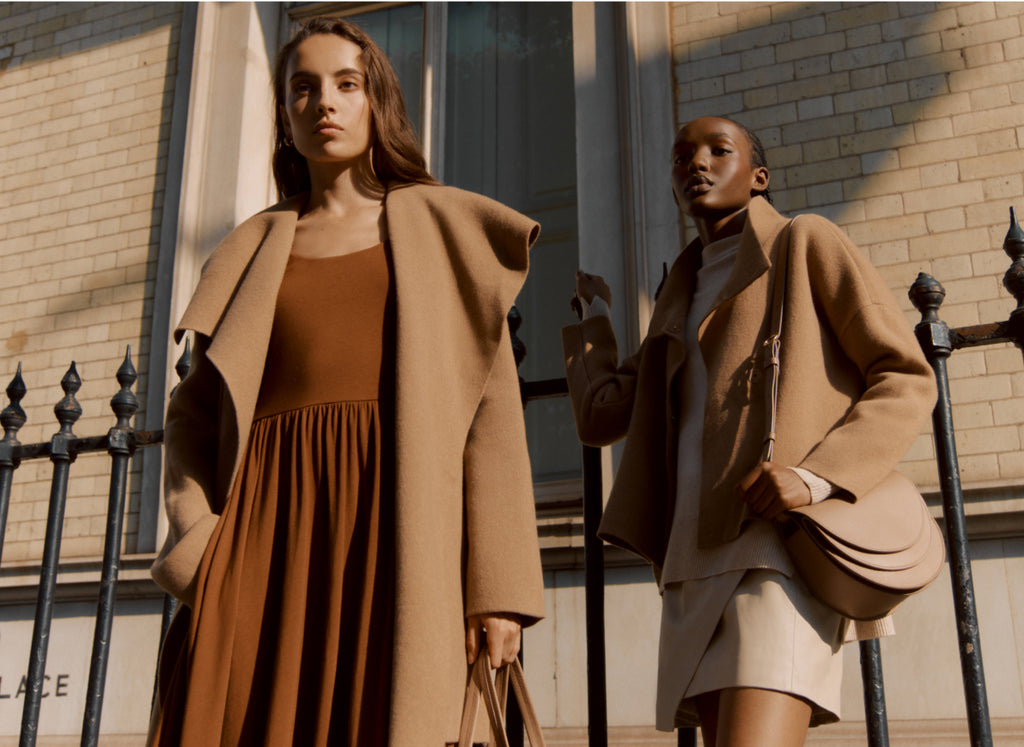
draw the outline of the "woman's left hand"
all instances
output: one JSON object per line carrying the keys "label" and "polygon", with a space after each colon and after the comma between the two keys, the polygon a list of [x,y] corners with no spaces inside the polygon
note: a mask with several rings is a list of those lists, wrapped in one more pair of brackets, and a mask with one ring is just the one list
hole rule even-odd
{"label": "woman's left hand", "polygon": [[514,660],[519,653],[521,636],[521,626],[517,615],[498,613],[471,616],[467,620],[466,650],[468,663],[472,664],[476,659],[480,649],[481,631],[486,629],[486,638],[491,667],[495,669]]}
{"label": "woman's left hand", "polygon": [[771,462],[762,462],[742,479],[736,487],[737,494],[750,508],[755,515],[768,520],[773,520],[786,510],[811,504],[810,489],[797,473],[790,469]]}

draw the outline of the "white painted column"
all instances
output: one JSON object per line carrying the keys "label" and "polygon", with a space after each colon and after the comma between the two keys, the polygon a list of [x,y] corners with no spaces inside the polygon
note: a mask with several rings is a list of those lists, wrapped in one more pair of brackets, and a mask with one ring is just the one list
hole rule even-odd
{"label": "white painted column", "polygon": [[[217,243],[239,223],[277,201],[271,168],[273,136],[272,65],[279,43],[279,29],[284,6],[271,3],[238,2],[220,3],[198,3],[182,167],[176,237],[173,243],[173,258],[161,257],[162,263],[173,270],[157,278],[166,299],[166,345],[164,402],[178,379],[173,367],[182,352],[169,335],[186,308],[201,273],[202,266]],[[162,506],[143,506],[140,521],[140,550],[156,550],[167,530]],[[151,416],[147,427],[162,427],[163,403],[159,403],[159,418]],[[150,468],[148,484],[159,479],[155,469]]]}

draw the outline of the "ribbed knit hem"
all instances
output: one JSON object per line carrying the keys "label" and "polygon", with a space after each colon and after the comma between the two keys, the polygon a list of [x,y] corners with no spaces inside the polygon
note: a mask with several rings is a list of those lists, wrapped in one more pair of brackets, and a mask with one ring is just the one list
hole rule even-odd
{"label": "ribbed knit hem", "polygon": [[670,550],[660,581],[662,588],[669,583],[706,578],[733,571],[753,569],[771,569],[790,577],[796,572],[774,526],[769,521],[753,520],[746,524],[740,536],[731,542],[712,548],[698,548],[695,544],[682,552]]}

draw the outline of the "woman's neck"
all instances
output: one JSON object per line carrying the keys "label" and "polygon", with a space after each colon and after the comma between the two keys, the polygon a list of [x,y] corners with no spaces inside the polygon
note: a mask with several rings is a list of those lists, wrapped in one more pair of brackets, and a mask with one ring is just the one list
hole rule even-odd
{"label": "woman's neck", "polygon": [[353,210],[359,210],[371,205],[380,205],[386,191],[374,174],[368,158],[350,164],[320,163],[308,163],[311,187],[306,212],[326,212],[338,215],[343,215]]}
{"label": "woman's neck", "polygon": [[293,255],[313,258],[343,255],[364,249],[387,239],[387,228],[383,205],[385,190],[373,175],[368,159],[364,168],[339,164],[309,163],[311,190],[297,225],[292,250]]}
{"label": "woman's neck", "polygon": [[718,240],[742,233],[746,220],[747,204],[737,210],[724,214],[717,214],[713,216],[694,216],[694,221],[703,245],[706,246]]}

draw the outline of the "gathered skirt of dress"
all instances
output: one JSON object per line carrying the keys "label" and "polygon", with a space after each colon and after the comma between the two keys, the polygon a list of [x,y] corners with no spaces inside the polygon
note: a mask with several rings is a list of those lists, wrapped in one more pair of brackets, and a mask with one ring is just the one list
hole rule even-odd
{"label": "gathered skirt of dress", "polygon": [[165,643],[161,679],[167,682],[151,735],[153,744],[195,747],[211,745],[386,745],[390,698],[394,579],[392,429],[387,410],[393,364],[391,282],[385,244],[353,254],[316,260],[291,257],[279,294],[263,383],[243,462],[199,568],[196,602],[180,644]]}

